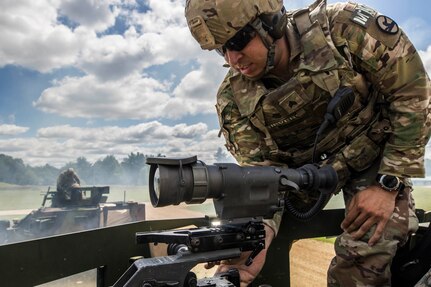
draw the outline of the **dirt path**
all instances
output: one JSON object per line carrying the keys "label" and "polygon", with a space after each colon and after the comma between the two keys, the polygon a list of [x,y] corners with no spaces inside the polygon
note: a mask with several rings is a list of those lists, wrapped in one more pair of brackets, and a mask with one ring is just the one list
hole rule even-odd
{"label": "dirt path", "polygon": [[154,208],[148,201],[145,205],[146,213],[146,220],[167,219],[175,219],[186,218],[201,217],[205,216],[203,213],[187,209],[185,204],[181,204],[178,206],[170,206]]}
{"label": "dirt path", "polygon": [[290,260],[291,268],[291,287],[322,287],[326,286],[326,272],[330,262],[334,255],[333,245],[329,243],[324,242],[313,239],[304,239],[294,243],[290,254],[291,258]]}

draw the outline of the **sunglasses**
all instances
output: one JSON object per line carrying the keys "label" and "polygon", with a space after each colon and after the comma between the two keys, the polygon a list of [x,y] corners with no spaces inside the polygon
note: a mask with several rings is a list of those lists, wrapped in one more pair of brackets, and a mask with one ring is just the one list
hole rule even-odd
{"label": "sunglasses", "polygon": [[216,50],[220,55],[224,56],[227,50],[238,51],[239,51],[243,50],[256,35],[256,32],[251,26],[247,25],[240,30],[231,38],[220,48],[216,49]]}

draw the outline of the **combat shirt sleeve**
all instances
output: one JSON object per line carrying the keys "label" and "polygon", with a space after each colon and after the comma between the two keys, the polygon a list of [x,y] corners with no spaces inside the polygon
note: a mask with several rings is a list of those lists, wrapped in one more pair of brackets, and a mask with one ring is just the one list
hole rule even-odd
{"label": "combat shirt sleeve", "polygon": [[249,118],[245,116],[242,116],[234,100],[233,93],[229,83],[229,73],[218,91],[216,108],[218,114],[221,131],[225,138],[226,142],[226,147],[235,158],[240,165],[256,165],[268,158],[269,151],[263,139],[263,135],[252,125]]}
{"label": "combat shirt sleeve", "polygon": [[[385,104],[383,109],[390,121],[392,129],[383,151],[383,156],[380,166],[379,173],[388,174],[404,177],[424,177],[424,158],[425,148],[430,135],[430,116],[429,112],[430,98],[430,82],[419,55],[415,48],[404,33],[392,19],[375,13],[370,8],[357,4],[349,3],[336,5],[327,11],[331,24],[331,33],[335,44],[339,49],[346,48],[354,69],[365,76],[371,85],[371,90],[382,94]],[[358,17],[358,12],[363,14],[354,21],[354,16]]]}

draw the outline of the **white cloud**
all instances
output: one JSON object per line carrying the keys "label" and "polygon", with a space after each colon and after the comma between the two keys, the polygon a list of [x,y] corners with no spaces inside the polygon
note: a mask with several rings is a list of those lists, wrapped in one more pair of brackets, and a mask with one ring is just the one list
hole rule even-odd
{"label": "white cloud", "polygon": [[201,100],[207,101],[209,100],[215,103],[215,95],[220,84],[227,73],[228,69],[223,67],[224,59],[214,52],[206,52],[203,57],[198,59],[199,68],[192,71],[184,77],[174,91],[176,97],[186,100],[190,99],[193,100]]}
{"label": "white cloud", "polygon": [[27,132],[29,129],[29,127],[24,127],[11,124],[0,124],[0,135],[7,135],[11,136],[21,134]]}
{"label": "white cloud", "polygon": [[[131,5],[128,1],[112,0],[85,0],[81,1],[63,0],[50,0],[33,1],[17,0],[17,1],[0,1],[0,32],[4,40],[0,44],[0,67],[8,64],[17,65],[44,72],[49,72],[55,69],[69,66],[73,66],[81,69],[87,73],[106,80],[116,79],[127,76],[150,66],[163,64],[173,60],[187,61],[193,58],[199,50],[198,45],[194,43],[184,20],[184,1],[159,0],[155,1],[148,1],[148,11],[139,14],[136,10],[129,10]],[[114,26],[118,17],[123,17],[125,22],[130,26],[124,35],[107,35],[101,33]],[[68,27],[61,22],[63,18],[71,21],[73,28]]]}
{"label": "white cloud", "polygon": [[87,73],[94,75],[104,80],[118,79],[140,71],[151,66],[164,64],[174,60],[186,62],[200,55],[200,49],[191,36],[184,19],[184,5],[183,1],[175,1],[160,0],[156,1],[148,1],[148,10],[144,13],[138,13],[135,9],[127,15],[128,23],[130,26],[124,35],[107,35],[90,39],[81,49],[81,55],[78,61],[78,66]]}
{"label": "white cloud", "polygon": [[[0,32],[5,40],[0,43],[0,66],[9,64],[18,65],[43,72],[48,72],[54,69],[69,66],[73,66],[83,71],[86,75],[79,77],[65,77],[54,82],[52,87],[46,89],[33,105],[43,111],[69,117],[120,119],[148,119],[161,117],[174,118],[201,113],[214,113],[214,97],[218,82],[226,71],[220,68],[222,61],[219,57],[218,62],[202,51],[190,35],[184,19],[184,0],[152,0],[145,2],[149,9],[143,13],[128,10],[130,1],[121,6],[119,0],[95,0],[71,1],[45,0],[29,2],[22,0],[17,1],[1,1],[0,6]],[[147,68],[168,63],[175,60],[185,63],[200,56],[200,67],[186,76],[173,92],[171,84],[145,76],[143,72]],[[107,35],[95,33],[111,27],[120,15],[127,15],[130,26],[123,35]],[[78,26],[72,29],[58,21],[60,16],[70,20]],[[194,100],[184,105],[184,100]]]}
{"label": "white cloud", "polygon": [[67,18],[80,25],[93,29],[97,31],[103,31],[107,29],[115,24],[115,18],[118,16],[120,11],[113,5],[119,1],[113,0],[82,0],[78,1],[70,0],[64,0],[60,2],[59,8],[60,14],[67,16]]}
{"label": "white cloud", "polygon": [[169,85],[161,83],[154,79],[150,78],[144,78],[139,75],[134,75],[119,81],[115,81],[103,82],[92,76],[79,77],[68,77],[56,82],[54,86],[45,90],[37,101],[34,102],[35,107],[40,108],[43,112],[57,113],[67,117],[101,118],[112,119],[126,118],[135,119],[144,119],[153,118],[161,114],[162,105],[170,99],[167,93]]}
{"label": "white cloud", "polygon": [[117,81],[101,81],[94,76],[74,77],[67,77],[54,83],[52,87],[45,90],[39,98],[33,103],[35,107],[45,112],[59,114],[65,117],[101,118],[106,119],[145,119],[166,118],[177,119],[187,115],[215,113],[215,96],[218,84],[225,72],[220,63],[216,64],[213,60],[214,65],[212,69],[210,63],[201,66],[201,70],[194,71],[187,75],[173,93],[170,92],[171,87],[170,83],[160,82],[153,78],[145,77],[138,74],[128,76]]}
{"label": "white cloud", "polygon": [[138,13],[137,11],[133,11],[130,16],[131,23],[137,25],[141,29],[143,33],[162,33],[166,28],[179,26],[186,27],[186,23],[184,15],[184,8],[185,0],[148,0],[144,2],[148,5],[149,10],[144,13]]}
{"label": "white cloud", "polygon": [[137,35],[132,27],[125,35],[109,35],[99,38],[94,37],[87,42],[81,49],[81,56],[78,61],[77,66],[90,75],[94,75],[103,81],[117,80],[139,71],[144,67],[151,65],[152,55],[144,38]]}
{"label": "white cloud", "polygon": [[[214,113],[215,94],[219,83],[225,74],[225,69],[221,68],[223,60],[214,53],[203,52],[191,36],[184,19],[184,1],[176,0],[155,0],[146,2],[148,9],[145,13],[131,12],[125,8],[130,6],[130,2],[120,10],[119,0],[108,0],[104,1],[86,0],[78,5],[70,0],[65,1],[40,1],[36,4],[29,5],[23,1],[15,2],[0,12],[6,22],[12,15],[22,19],[21,26],[15,20],[3,26],[10,34],[7,43],[0,44],[0,65],[10,64],[19,65],[44,72],[67,66],[73,66],[83,71],[86,75],[79,77],[67,77],[54,81],[52,86],[44,90],[38,99],[34,102],[34,106],[42,111],[66,117],[72,117],[116,119],[133,119],[180,118],[187,115],[195,115],[201,113]],[[198,58],[200,66],[185,77],[177,88],[173,84],[144,75],[145,69],[175,61],[185,63]],[[129,15],[128,23],[131,25],[123,35],[107,35],[95,33],[113,25],[119,15]],[[78,25],[74,30],[58,22],[58,16],[64,16]],[[32,49],[22,49],[22,43],[27,47]],[[173,74],[164,77],[174,79]]]}
{"label": "white cloud", "polygon": [[89,161],[93,162],[107,155],[115,155],[119,161],[132,152],[139,152],[149,155],[156,155],[160,153],[170,157],[181,157],[197,155],[199,159],[209,163],[214,162],[214,155],[218,147],[223,146],[223,140],[217,137],[217,131],[208,129],[206,124],[200,123],[191,125],[179,124],[172,126],[164,125],[156,121],[125,127],[107,126],[92,128],[84,128],[67,125],[49,127],[40,129],[35,138],[17,138],[13,140],[0,140],[0,150],[11,156],[26,159],[26,163],[33,165],[43,165],[47,163],[60,166],[81,156],[85,156]]}
{"label": "white cloud", "polygon": [[[85,46],[82,47],[80,57],[77,61],[77,66],[88,74],[94,75],[104,81],[117,80],[122,78],[141,71],[149,67],[156,65],[161,65],[173,61],[179,61],[186,62],[199,55],[200,51],[198,45],[194,45],[194,41],[186,27],[167,27],[159,33],[153,33],[139,34],[133,26],[126,31],[124,35],[108,35],[98,38],[94,37],[88,40]],[[187,42],[183,39],[188,37],[191,37]]]}
{"label": "white cloud", "polygon": [[32,1],[18,0],[16,1],[0,1],[0,34],[3,40],[0,43],[0,67],[9,64],[14,65],[18,65],[45,72],[64,66],[71,65],[75,62],[79,47],[80,39],[79,34],[75,34],[67,27],[57,23],[56,1]]}
{"label": "white cloud", "polygon": [[[139,14],[141,21],[153,17],[153,13],[158,10],[166,19],[167,27],[156,33],[152,32],[140,35],[132,26],[124,35],[110,35],[99,38],[94,37],[88,40],[87,45],[81,51],[81,57],[78,64],[81,69],[87,72],[87,76],[79,77],[69,77],[56,81],[53,86],[44,91],[38,100],[34,102],[34,106],[45,112],[54,113],[67,117],[101,118],[110,119],[141,119],[172,118],[177,119],[187,115],[214,113],[215,95],[219,84],[227,71],[222,66],[224,60],[215,53],[200,50],[199,46],[192,38],[187,27],[175,26],[169,23],[175,18],[171,13],[163,13],[166,3],[175,4],[176,2],[163,1],[165,4],[150,1],[157,8],[144,14]],[[171,84],[140,74],[142,69],[176,60],[186,62],[195,57],[198,58],[198,68],[186,75],[179,85],[172,91]],[[181,18],[177,14],[177,19],[184,18],[181,11]],[[161,7],[154,4],[159,3]]]}
{"label": "white cloud", "polygon": [[178,138],[186,140],[191,139],[200,138],[208,132],[206,124],[200,123],[192,125],[180,124],[172,126],[164,125],[157,121],[153,121],[144,123],[127,127],[108,126],[93,128],[87,128],[73,127],[69,125],[56,126],[38,129],[37,138],[54,139],[73,139],[78,140],[100,142],[104,141],[114,143],[140,143],[145,142],[145,144],[163,141],[170,141],[174,138]]}
{"label": "white cloud", "polygon": [[[180,82],[173,92],[176,101],[172,101],[169,106],[168,104],[165,111],[172,110],[176,107],[182,107],[186,106],[190,114],[209,113],[215,113],[215,102],[217,90],[227,71],[227,69],[222,67],[224,60],[214,52],[210,53],[207,52],[204,58],[199,58],[198,63],[200,64],[199,68],[188,73]],[[176,109],[175,112],[181,115],[181,109]]]}

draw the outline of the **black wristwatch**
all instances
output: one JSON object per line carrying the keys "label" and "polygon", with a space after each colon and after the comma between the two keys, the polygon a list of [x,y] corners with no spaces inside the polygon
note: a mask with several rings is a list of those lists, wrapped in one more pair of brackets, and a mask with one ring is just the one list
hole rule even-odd
{"label": "black wristwatch", "polygon": [[382,188],[387,191],[391,192],[395,191],[400,192],[404,189],[405,186],[403,182],[399,177],[391,175],[382,174],[378,174],[376,179],[381,188]]}

